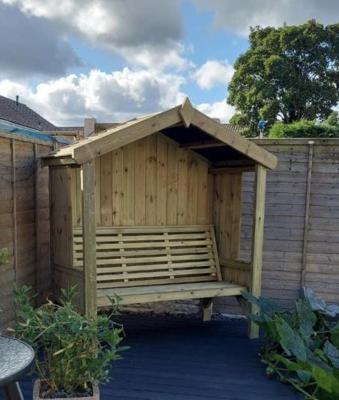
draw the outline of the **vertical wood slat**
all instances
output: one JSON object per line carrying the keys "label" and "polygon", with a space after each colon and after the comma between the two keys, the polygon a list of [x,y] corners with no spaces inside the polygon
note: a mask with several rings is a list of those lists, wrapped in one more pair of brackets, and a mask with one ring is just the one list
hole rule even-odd
{"label": "vertical wood slat", "polygon": [[302,256],[301,269],[300,284],[301,288],[305,286],[306,277],[307,269],[307,248],[309,232],[309,222],[310,202],[312,178],[313,155],[314,147],[313,148],[314,142],[309,140],[309,148],[307,169],[306,186],[305,210],[304,217],[303,242]]}
{"label": "vertical wood slat", "polygon": [[187,174],[188,178],[187,187],[187,219],[186,223],[190,224],[194,224],[197,219],[198,192],[198,161],[193,153],[189,153],[187,163]]}
{"label": "vertical wood slat", "polygon": [[100,204],[101,224],[104,226],[112,226],[112,158],[110,152],[100,157]]}
{"label": "vertical wood slat", "polygon": [[123,163],[123,176],[124,198],[123,221],[123,225],[133,225],[135,216],[135,152],[136,146],[134,142],[124,148]]}
{"label": "vertical wood slat", "polygon": [[157,200],[157,144],[155,136],[151,136],[146,139],[146,196],[146,225],[156,225],[156,216],[157,208],[156,206]]}
{"label": "vertical wood slat", "polygon": [[[267,169],[257,163],[255,172],[254,191],[254,203],[253,224],[252,247],[252,252],[251,259],[252,264],[251,285],[250,289],[252,294],[257,297],[261,295],[261,282],[262,270],[263,254],[264,232],[265,197],[266,187],[266,177]],[[250,338],[257,338],[259,334],[259,328],[257,324],[250,322],[249,333]],[[258,312],[257,306],[251,305],[251,312],[254,313]]]}
{"label": "vertical wood slat", "polygon": [[124,199],[123,176],[123,149],[119,149],[111,153],[112,155],[112,217],[113,225],[123,225],[123,213]]}
{"label": "vertical wood slat", "polygon": [[161,138],[162,137],[157,137],[157,162],[156,167],[157,179],[156,188],[157,186],[156,209],[157,210],[156,221],[157,225],[166,225],[167,194],[167,151],[168,143]]}
{"label": "vertical wood slat", "polygon": [[168,143],[168,156],[167,185],[167,201],[166,220],[168,225],[173,225],[177,224],[178,216],[177,217],[178,211],[178,157],[177,146],[172,143]]}
{"label": "vertical wood slat", "polygon": [[17,280],[17,273],[18,253],[18,245],[17,222],[17,206],[16,183],[16,159],[15,140],[11,138],[11,175],[12,185],[13,207],[13,258],[14,278],[14,282],[18,281]]}
{"label": "vertical wood slat", "polygon": [[85,223],[82,224],[83,242],[84,288],[84,298],[85,312],[87,316],[92,316],[96,314],[97,308],[96,304],[97,300],[96,295],[96,233],[95,208],[95,162],[92,160],[82,165],[83,180],[82,191],[82,219]]}
{"label": "vertical wood slat", "polygon": [[135,162],[135,192],[137,197],[134,204],[135,210],[135,225],[146,225],[146,167],[145,163],[146,155],[146,145],[145,140],[141,140],[136,143]]}
{"label": "vertical wood slat", "polygon": [[188,190],[187,192],[188,174],[188,154],[187,150],[183,149],[178,149],[178,215],[177,224],[185,224],[187,220],[187,209],[188,205],[187,196]]}

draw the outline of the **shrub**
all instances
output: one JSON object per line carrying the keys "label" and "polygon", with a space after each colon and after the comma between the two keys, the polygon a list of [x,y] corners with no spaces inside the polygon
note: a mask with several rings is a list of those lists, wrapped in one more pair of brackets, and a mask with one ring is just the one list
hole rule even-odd
{"label": "shrub", "polygon": [[336,322],[334,317],[339,313],[339,306],[329,306],[322,300],[316,297],[312,291],[304,288],[304,296],[296,302],[294,308],[288,312],[269,300],[261,298],[258,299],[247,293],[243,293],[246,299],[259,307],[259,314],[249,316],[265,331],[265,341],[261,353],[262,360],[267,366],[267,374],[276,376],[281,380],[289,383],[304,394],[306,399],[319,400],[329,400],[339,399],[339,322]]}
{"label": "shrub", "polygon": [[270,129],[268,137],[271,138],[317,138],[334,138],[339,137],[339,125],[332,125],[326,122],[320,123],[313,121],[302,120],[289,124],[284,124],[280,122],[275,123]]}
{"label": "shrub", "polygon": [[107,382],[110,366],[110,362],[119,358],[119,344],[122,339],[122,327],[112,326],[111,315],[99,315],[91,318],[87,318],[76,311],[71,301],[75,295],[75,288],[62,291],[61,305],[48,301],[40,307],[34,308],[32,304],[32,289],[26,286],[15,287],[15,303],[16,317],[15,336],[29,343],[37,353],[35,368],[41,379],[42,397],[66,397],[89,394],[93,383]]}

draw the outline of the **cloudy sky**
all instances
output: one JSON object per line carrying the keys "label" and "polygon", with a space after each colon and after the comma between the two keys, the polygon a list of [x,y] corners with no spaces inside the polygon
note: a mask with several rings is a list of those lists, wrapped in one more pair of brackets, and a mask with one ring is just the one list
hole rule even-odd
{"label": "cloudy sky", "polygon": [[180,103],[186,94],[198,108],[212,116],[227,121],[233,113],[233,108],[226,104],[227,84],[232,77],[234,60],[248,48],[247,38],[249,25],[278,26],[284,23],[295,24],[314,18],[324,24],[339,22],[339,0],[213,0],[0,0],[0,94],[13,98],[18,94],[21,102],[26,103],[52,122],[58,125],[81,124],[84,117],[96,117],[100,122],[122,121],[140,114],[158,111]]}

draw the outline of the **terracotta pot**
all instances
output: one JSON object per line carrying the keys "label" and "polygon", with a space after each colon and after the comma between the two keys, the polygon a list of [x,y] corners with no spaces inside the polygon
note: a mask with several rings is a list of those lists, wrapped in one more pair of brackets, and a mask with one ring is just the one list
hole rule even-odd
{"label": "terracotta pot", "polygon": [[100,394],[98,385],[94,384],[93,385],[93,394],[92,396],[82,397],[69,397],[65,399],[66,398],[41,398],[40,395],[40,381],[39,379],[34,382],[33,391],[33,400],[100,400]]}

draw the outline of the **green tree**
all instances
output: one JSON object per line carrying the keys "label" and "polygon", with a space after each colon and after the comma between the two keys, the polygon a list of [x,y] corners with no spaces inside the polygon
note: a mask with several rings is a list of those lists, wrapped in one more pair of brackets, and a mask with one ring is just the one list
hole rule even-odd
{"label": "green tree", "polygon": [[232,122],[247,122],[252,131],[256,131],[257,123],[260,118],[268,119],[269,126],[279,119],[284,123],[289,123],[303,119],[324,119],[329,116],[333,107],[339,102],[339,23],[325,26],[312,20],[298,26],[286,26],[278,28],[268,27],[264,28],[258,27],[252,28],[249,38],[250,48],[238,58],[235,64],[235,72],[229,87],[228,103],[236,107],[237,113]]}

